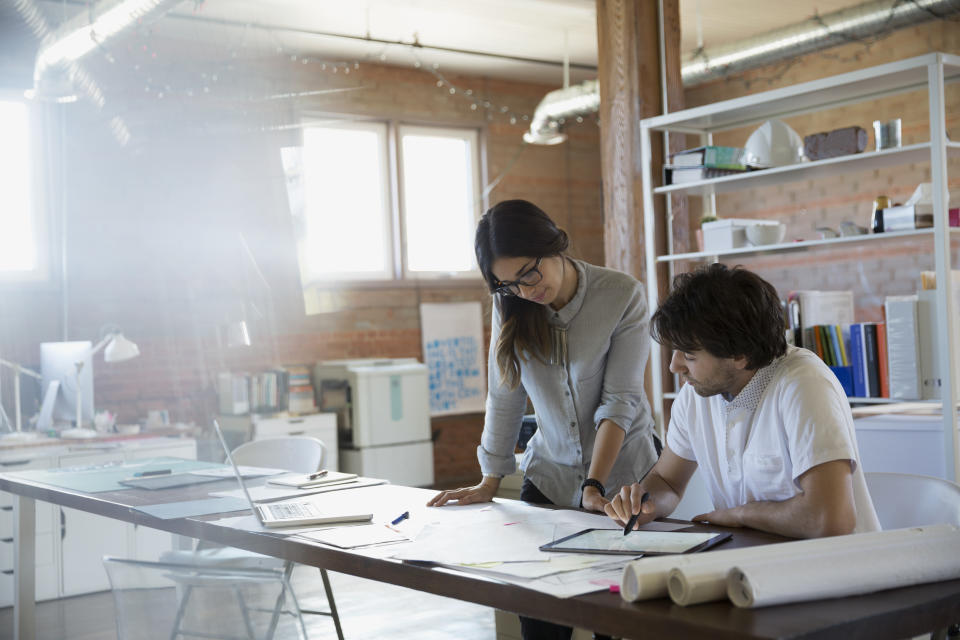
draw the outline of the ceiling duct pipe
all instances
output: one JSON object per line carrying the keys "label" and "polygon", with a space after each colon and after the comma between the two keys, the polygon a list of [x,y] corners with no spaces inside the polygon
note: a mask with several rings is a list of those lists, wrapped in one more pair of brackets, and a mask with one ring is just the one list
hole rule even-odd
{"label": "ceiling duct pipe", "polygon": [[694,60],[683,65],[681,75],[684,86],[692,86],[726,75],[792,58],[837,45],[874,37],[899,28],[960,13],[960,0],[876,0],[821,16],[815,16],[795,25],[782,28],[741,41],[700,51]]}
{"label": "ceiling duct pipe", "polygon": [[[86,90],[89,79],[78,68],[77,63],[90,52],[105,45],[108,40],[145,19],[161,13],[177,4],[182,0],[103,0],[99,3],[82,11],[62,24],[54,31],[45,35],[36,59],[34,73],[34,95],[39,99],[63,102],[76,98],[72,96],[74,85],[79,84]],[[29,1],[18,0],[18,8],[34,29],[38,30],[41,17]],[[92,97],[99,107],[103,106],[102,97]]]}
{"label": "ceiling duct pipe", "polygon": [[529,129],[523,136],[524,141],[531,144],[552,145],[564,142],[568,137],[560,131],[561,120],[595,112],[599,109],[600,99],[598,80],[590,80],[579,84],[549,92],[536,108]]}
{"label": "ceiling duct pipe", "polygon": [[[960,14],[960,0],[876,0],[850,8],[811,18],[797,24],[779,29],[744,40],[698,52],[695,60],[683,65],[681,71],[682,83],[686,88],[732,73],[759,67],[845,43],[877,36],[892,30],[931,20]],[[587,81],[582,84],[548,93],[537,107],[529,131],[524,134],[524,140],[533,144],[558,144],[567,138],[560,130],[559,120],[595,112],[599,106],[599,86],[597,81]]]}

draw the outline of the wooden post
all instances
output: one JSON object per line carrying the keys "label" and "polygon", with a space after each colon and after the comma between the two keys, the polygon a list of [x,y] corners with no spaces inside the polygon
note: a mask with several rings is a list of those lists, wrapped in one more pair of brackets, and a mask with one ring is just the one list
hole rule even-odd
{"label": "wooden post", "polygon": [[[656,218],[659,222],[654,229],[644,229],[639,159],[640,119],[662,114],[660,23],[658,3],[663,9],[663,57],[665,65],[666,94],[670,112],[683,108],[683,92],[680,69],[680,37],[679,0],[597,0],[598,48],[598,72],[600,87],[601,154],[604,201],[604,244],[606,265],[644,280],[644,233],[654,233],[658,254],[667,252],[668,246],[665,213],[662,203],[657,205]],[[671,202],[675,245],[683,250],[689,248],[686,198],[676,198]],[[659,167],[664,163],[663,139],[655,139],[652,146],[652,167]],[[669,286],[668,270],[664,265],[658,269],[659,299],[664,296]],[[669,355],[661,358],[664,381],[672,380],[668,370]],[[684,139],[672,139],[671,151],[685,147]],[[655,183],[659,183],[659,176],[654,176]]]}

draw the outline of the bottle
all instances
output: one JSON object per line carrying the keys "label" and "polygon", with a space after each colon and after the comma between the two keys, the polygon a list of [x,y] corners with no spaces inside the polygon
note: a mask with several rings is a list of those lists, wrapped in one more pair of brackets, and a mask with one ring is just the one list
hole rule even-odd
{"label": "bottle", "polygon": [[873,210],[871,218],[871,233],[880,233],[884,231],[883,216],[883,209],[890,207],[890,200],[888,196],[884,195],[878,195],[873,204]]}

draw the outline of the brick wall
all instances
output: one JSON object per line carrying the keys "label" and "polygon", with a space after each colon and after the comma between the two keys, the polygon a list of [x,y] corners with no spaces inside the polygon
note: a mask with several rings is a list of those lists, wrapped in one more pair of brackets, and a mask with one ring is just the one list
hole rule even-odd
{"label": "brick wall", "polygon": [[[421,356],[419,302],[480,300],[489,315],[489,296],[480,284],[384,285],[326,291],[330,312],[305,315],[278,149],[296,141],[296,131],[286,127],[308,113],[324,117],[353,116],[474,127],[481,129],[489,181],[515,163],[489,197],[490,204],[506,198],[527,198],[537,203],[570,232],[575,253],[595,263],[603,263],[601,189],[597,123],[591,119],[569,125],[570,142],[556,147],[521,147],[524,122],[509,123],[509,115],[470,109],[471,102],[442,88],[429,71],[382,64],[361,64],[347,75],[289,61],[285,57],[241,50],[238,59],[213,45],[165,41],[153,35],[146,50],[130,48],[127,64],[92,66],[108,100],[102,113],[80,103],[66,111],[67,327],[61,321],[61,284],[5,290],[0,312],[0,354],[38,366],[40,341],[96,338],[103,324],[115,323],[142,348],[139,359],[113,365],[95,361],[96,407],[117,411],[121,422],[141,421],[149,409],[167,408],[173,420],[204,421],[215,411],[214,379],[218,370],[256,370],[280,363],[312,363],[325,358]],[[446,485],[479,476],[475,452],[482,426],[481,414],[435,419],[437,484]],[[447,74],[448,80],[518,114],[530,114],[543,96],[555,86]],[[227,349],[217,342],[215,327],[243,313],[249,321],[254,345],[246,349]],[[109,136],[107,119],[118,112],[129,125],[133,140],[123,149]],[[363,88],[296,100],[264,100],[265,96],[288,92],[350,87]],[[242,254],[237,232],[241,230],[267,282],[264,286]],[[202,76],[210,84],[206,93],[197,83]]]}
{"label": "brick wall", "polygon": [[[919,270],[933,269],[932,238],[908,241],[891,241],[775,255],[737,258],[737,262],[769,279],[785,297],[791,289],[853,289],[858,321],[881,321],[883,297],[914,292],[919,286]],[[873,199],[881,193],[900,203],[908,198],[918,183],[930,180],[929,162],[875,170],[838,174],[828,178],[718,195],[717,209],[720,217],[765,218],[777,219],[787,224],[787,238],[816,239],[816,226],[836,228],[846,220],[869,228]],[[846,45],[688,89],[685,93],[686,105],[692,107],[937,51],[960,53],[960,32],[955,21],[936,21],[894,32],[867,48],[859,44]],[[901,118],[903,145],[928,141],[928,104],[924,90],[784,119],[801,136],[857,124],[870,134],[868,150],[874,149],[872,121]],[[952,140],[960,139],[960,86],[953,82],[946,91],[947,131]],[[715,144],[742,146],[755,126],[714,135]],[[950,160],[950,189],[960,193],[960,161]],[[691,211],[699,211],[699,201],[691,202]],[[690,215],[691,225],[699,225],[698,216]],[[956,250],[952,262],[958,264]]]}

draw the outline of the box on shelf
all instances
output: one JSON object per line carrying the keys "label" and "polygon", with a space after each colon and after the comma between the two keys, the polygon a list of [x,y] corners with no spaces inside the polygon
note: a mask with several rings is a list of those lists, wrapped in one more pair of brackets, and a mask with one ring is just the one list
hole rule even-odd
{"label": "box on shelf", "polygon": [[746,234],[746,228],[751,225],[764,224],[776,224],[772,220],[724,218],[716,221],[703,223],[701,227],[703,234],[703,244],[705,252],[727,250],[749,246]]}

